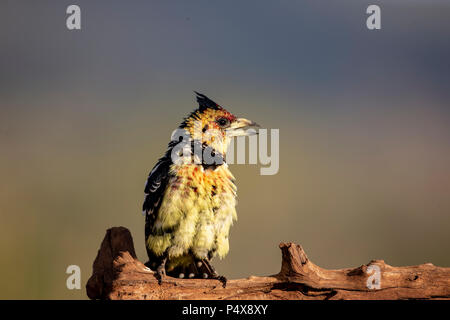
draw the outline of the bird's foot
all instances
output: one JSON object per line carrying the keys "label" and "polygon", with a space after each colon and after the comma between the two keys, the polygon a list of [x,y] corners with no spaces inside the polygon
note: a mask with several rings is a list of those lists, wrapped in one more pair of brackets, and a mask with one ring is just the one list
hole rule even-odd
{"label": "bird's foot", "polygon": [[158,280],[158,284],[160,285],[162,284],[162,280],[165,278],[166,274],[165,267],[160,268],[159,266],[157,270],[156,276]]}
{"label": "bird's foot", "polygon": [[223,288],[226,288],[227,282],[227,278],[224,276],[217,274],[216,276],[212,277],[212,279],[216,279],[220,281],[222,284]]}
{"label": "bird's foot", "polygon": [[165,257],[161,262],[159,266],[158,266],[156,270],[156,274],[155,275],[158,280],[158,284],[160,285],[162,284],[162,280],[164,279],[166,275],[166,271],[165,266],[167,260]]}
{"label": "bird's foot", "polygon": [[206,271],[203,275],[204,278],[207,279],[206,278],[218,280],[222,283],[223,288],[225,288],[227,283],[227,279],[225,276],[219,275],[217,271],[215,269],[211,264],[209,260],[210,259],[204,259],[200,262],[204,265],[205,268],[203,269]]}

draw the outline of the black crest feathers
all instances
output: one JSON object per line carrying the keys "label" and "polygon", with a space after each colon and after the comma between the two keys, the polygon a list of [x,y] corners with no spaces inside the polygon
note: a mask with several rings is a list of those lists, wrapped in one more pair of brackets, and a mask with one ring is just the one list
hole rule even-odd
{"label": "black crest feathers", "polygon": [[197,97],[197,101],[199,105],[199,111],[202,112],[207,109],[212,109],[217,110],[222,109],[219,105],[210,99],[206,96],[196,91],[193,91],[196,93]]}

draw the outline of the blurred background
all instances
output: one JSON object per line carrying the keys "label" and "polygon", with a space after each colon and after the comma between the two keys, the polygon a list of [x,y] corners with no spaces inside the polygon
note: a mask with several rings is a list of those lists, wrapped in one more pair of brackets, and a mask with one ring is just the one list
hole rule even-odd
{"label": "blurred background", "polygon": [[[274,176],[260,176],[258,165],[231,165],[238,181],[238,221],[231,230],[231,251],[225,260],[214,262],[219,272],[233,278],[278,273],[282,261],[278,243],[291,240],[302,245],[312,261],[325,268],[356,267],[378,258],[396,266],[429,263],[450,267],[450,1],[369,1],[204,1],[42,1],[4,0],[0,4],[0,267],[3,299],[87,299],[84,287],[107,227],[123,225],[131,230],[139,259],[146,261],[144,242],[144,218],[141,214],[144,183],[150,170],[165,150],[172,131],[195,106],[193,90],[198,90],[236,114],[254,120],[266,128],[280,129],[280,171]],[[66,27],[66,7],[72,3],[81,6],[82,31],[69,31]],[[371,3],[380,5],[382,30],[370,31],[366,28],[366,9]],[[73,264],[81,266],[82,290],[66,289],[66,267]]]}

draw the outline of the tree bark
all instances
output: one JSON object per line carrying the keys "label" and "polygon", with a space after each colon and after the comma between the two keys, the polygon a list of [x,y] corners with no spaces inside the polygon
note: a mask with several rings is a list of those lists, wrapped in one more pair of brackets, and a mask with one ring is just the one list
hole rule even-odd
{"label": "tree bark", "polygon": [[327,299],[450,299],[450,268],[437,267],[430,263],[415,266],[393,267],[380,260],[375,260],[356,268],[333,270],[324,269],[311,262],[301,246],[293,243],[281,243],[282,260],[280,273],[274,275],[261,277],[251,276],[245,279],[229,280],[225,289],[220,281],[207,279],[181,279],[166,277],[160,286],[153,272],[137,259],[131,234],[128,229],[120,226],[108,229],[93,265],[93,273],[86,286],[88,296],[92,299],[192,299],[196,300],[209,299],[253,299],[257,300],[270,299],[320,300]]}

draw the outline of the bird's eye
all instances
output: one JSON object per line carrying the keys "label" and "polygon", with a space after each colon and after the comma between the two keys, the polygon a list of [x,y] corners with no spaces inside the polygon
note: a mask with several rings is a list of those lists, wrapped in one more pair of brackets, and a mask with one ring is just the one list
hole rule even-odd
{"label": "bird's eye", "polygon": [[217,123],[220,127],[225,127],[229,126],[230,122],[229,119],[225,118],[220,118],[216,121]]}

